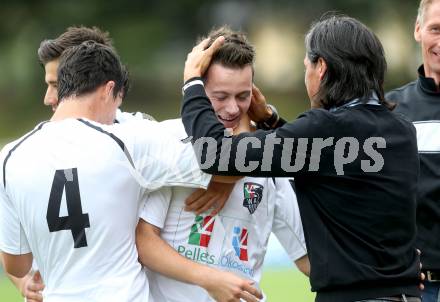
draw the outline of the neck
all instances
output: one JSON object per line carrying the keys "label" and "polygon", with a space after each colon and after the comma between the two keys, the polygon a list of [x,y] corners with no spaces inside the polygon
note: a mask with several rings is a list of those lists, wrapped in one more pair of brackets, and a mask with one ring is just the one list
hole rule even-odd
{"label": "neck", "polygon": [[251,126],[251,121],[248,115],[246,114],[247,115],[243,115],[237,127],[233,129],[233,134],[236,135],[243,132],[250,132],[255,130],[254,127]]}
{"label": "neck", "polygon": [[70,118],[78,119],[79,118],[85,118],[97,122],[105,124],[107,123],[102,119],[102,115],[99,114],[100,111],[96,102],[94,102],[91,98],[87,97],[71,97],[61,101],[58,106],[54,114],[51,119],[51,121],[59,121]]}
{"label": "neck", "polygon": [[440,90],[440,73],[437,73],[431,70],[424,64],[424,67],[425,77],[430,78],[432,78],[435,82],[437,86],[437,90]]}

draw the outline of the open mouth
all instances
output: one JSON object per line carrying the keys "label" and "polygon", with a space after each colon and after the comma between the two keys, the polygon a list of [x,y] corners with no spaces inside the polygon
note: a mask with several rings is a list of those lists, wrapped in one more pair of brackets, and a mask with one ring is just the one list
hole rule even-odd
{"label": "open mouth", "polygon": [[232,117],[223,117],[219,115],[218,114],[218,118],[223,124],[226,128],[232,128],[236,126],[238,124],[240,116]]}

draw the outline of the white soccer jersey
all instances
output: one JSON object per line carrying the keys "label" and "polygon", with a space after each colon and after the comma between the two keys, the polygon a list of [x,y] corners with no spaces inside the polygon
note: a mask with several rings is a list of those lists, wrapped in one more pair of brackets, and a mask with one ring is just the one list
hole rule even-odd
{"label": "white soccer jersey", "polygon": [[116,117],[115,122],[119,123],[123,123],[128,121],[132,121],[134,119],[141,120],[143,119],[150,120],[154,121],[155,119],[151,116],[148,114],[141,112],[124,112],[119,109],[117,109],[116,113]]}
{"label": "white soccer jersey", "polygon": [[148,301],[148,282],[140,264],[135,246],[135,231],[140,203],[146,193],[161,186],[176,185],[194,187],[206,187],[210,179],[208,175],[201,173],[190,144],[184,144],[162,131],[156,122],[137,120],[115,125],[102,125],[82,119],[68,119],[63,121],[41,124],[25,137],[6,146],[0,154],[0,161],[2,165],[0,191],[0,250],[10,254],[24,254],[32,252],[46,286],[43,294],[45,302],[96,301]]}
{"label": "white soccer jersey", "polygon": [[[306,254],[305,244],[301,220],[295,195],[287,179],[279,179],[246,177],[237,182],[223,210],[217,216],[209,216],[210,211],[197,216],[193,213],[184,211],[184,201],[192,193],[193,189],[175,187],[171,188],[165,188],[149,194],[147,201],[140,213],[141,218],[161,229],[161,237],[183,256],[194,261],[220,269],[230,271],[248,279],[253,279],[258,287],[261,277],[263,263],[270,234],[273,232],[277,237],[293,262]],[[181,302],[190,301],[213,301],[204,289],[168,278],[160,274],[148,271],[150,290],[154,301],[177,301]],[[161,123],[165,129],[176,135],[185,135],[180,119]]]}

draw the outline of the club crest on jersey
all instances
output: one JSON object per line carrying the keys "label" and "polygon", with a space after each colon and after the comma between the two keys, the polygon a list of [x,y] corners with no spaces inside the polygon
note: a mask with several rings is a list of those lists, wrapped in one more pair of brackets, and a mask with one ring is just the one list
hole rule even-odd
{"label": "club crest on jersey", "polygon": [[244,184],[244,195],[243,206],[247,208],[249,210],[250,214],[253,214],[256,210],[262,199],[264,187],[258,183],[246,182]]}
{"label": "club crest on jersey", "polygon": [[235,226],[233,231],[234,231],[233,237],[232,240],[232,245],[234,249],[236,255],[240,260],[244,261],[248,261],[247,244],[248,234],[247,229],[243,227],[243,228]]}
{"label": "club crest on jersey", "polygon": [[192,245],[195,245],[204,247],[208,247],[213,229],[215,221],[215,217],[209,216],[204,217],[201,215],[196,215],[194,223],[191,227],[188,243]]}

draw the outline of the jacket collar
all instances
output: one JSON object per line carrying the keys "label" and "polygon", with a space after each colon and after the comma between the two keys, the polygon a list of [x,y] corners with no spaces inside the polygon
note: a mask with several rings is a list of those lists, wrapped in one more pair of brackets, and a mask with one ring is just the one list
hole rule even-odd
{"label": "jacket collar", "polygon": [[437,86],[433,78],[425,77],[424,67],[422,64],[418,69],[419,78],[419,82],[420,86],[424,92],[431,94],[435,94],[440,95],[440,87]]}

